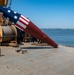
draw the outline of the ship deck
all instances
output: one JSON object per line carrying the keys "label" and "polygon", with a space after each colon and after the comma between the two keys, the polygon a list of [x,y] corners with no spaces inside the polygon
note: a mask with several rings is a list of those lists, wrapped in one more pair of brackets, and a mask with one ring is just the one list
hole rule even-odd
{"label": "ship deck", "polygon": [[1,50],[2,57],[1,55],[0,58],[0,75],[74,75],[74,48],[68,47],[63,46],[59,45],[59,48],[54,48],[50,46],[41,46],[31,45],[31,43],[24,43],[24,45],[20,45],[20,48],[24,49],[22,50],[27,50],[27,53],[22,54],[20,51],[20,53],[15,51],[17,48],[17,47],[4,46],[0,46]]}

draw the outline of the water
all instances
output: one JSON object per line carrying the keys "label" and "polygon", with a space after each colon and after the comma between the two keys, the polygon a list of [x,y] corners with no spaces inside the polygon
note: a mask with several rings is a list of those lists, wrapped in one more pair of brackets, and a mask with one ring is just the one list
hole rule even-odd
{"label": "water", "polygon": [[74,47],[74,29],[43,29],[41,30],[45,33],[57,43],[63,45],[67,46]]}

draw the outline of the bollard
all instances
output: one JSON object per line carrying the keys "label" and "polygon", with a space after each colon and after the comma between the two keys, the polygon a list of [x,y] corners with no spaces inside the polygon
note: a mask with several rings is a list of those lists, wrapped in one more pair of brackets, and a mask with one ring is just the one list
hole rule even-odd
{"label": "bollard", "polygon": [[5,55],[2,55],[1,51],[1,47],[0,49],[0,57],[3,56]]}
{"label": "bollard", "polygon": [[0,57],[1,55],[1,47],[0,49]]}

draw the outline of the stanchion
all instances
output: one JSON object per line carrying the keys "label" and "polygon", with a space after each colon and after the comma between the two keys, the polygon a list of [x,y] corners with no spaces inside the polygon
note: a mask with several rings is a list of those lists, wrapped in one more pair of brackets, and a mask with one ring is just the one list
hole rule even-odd
{"label": "stanchion", "polygon": [[1,47],[0,49],[0,57],[1,55]]}
{"label": "stanchion", "polygon": [[0,57],[3,56],[5,55],[2,55],[1,51],[1,47],[0,49]]}

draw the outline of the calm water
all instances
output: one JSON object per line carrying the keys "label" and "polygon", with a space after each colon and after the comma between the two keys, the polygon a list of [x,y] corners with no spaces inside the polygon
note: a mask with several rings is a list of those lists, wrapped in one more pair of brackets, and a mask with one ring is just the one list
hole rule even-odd
{"label": "calm water", "polygon": [[74,29],[42,29],[43,33],[44,32],[57,43],[62,45],[74,47]]}

